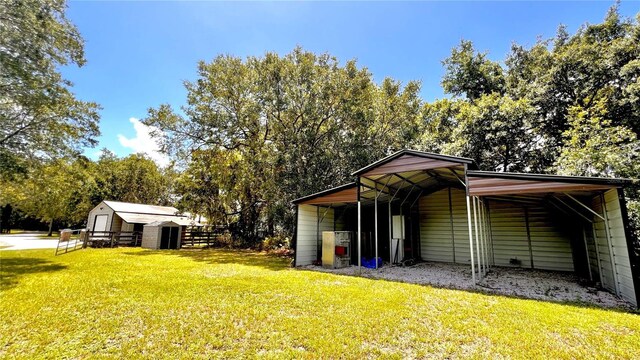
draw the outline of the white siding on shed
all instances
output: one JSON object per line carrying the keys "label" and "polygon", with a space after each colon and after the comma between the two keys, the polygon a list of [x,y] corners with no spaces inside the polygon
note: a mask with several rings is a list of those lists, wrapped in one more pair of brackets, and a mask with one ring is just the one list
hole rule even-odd
{"label": "white siding on shed", "polygon": [[[320,243],[322,235],[322,231],[334,231],[334,208],[320,207],[312,205],[305,205],[303,204],[298,206],[297,232],[296,237],[296,266],[309,265],[318,258],[318,246]],[[321,220],[318,229],[318,213]]]}
{"label": "white siding on shed", "polygon": [[102,202],[90,211],[87,220],[87,228],[90,232],[94,230],[94,225],[95,219],[97,215],[107,215],[108,217],[106,222],[107,226],[106,231],[111,231],[112,218],[114,215],[114,211],[103,202]]}
{"label": "white siding on shed", "polygon": [[159,249],[160,245],[160,232],[161,230],[159,226],[145,226],[142,234],[142,238],[141,247],[151,249]]}

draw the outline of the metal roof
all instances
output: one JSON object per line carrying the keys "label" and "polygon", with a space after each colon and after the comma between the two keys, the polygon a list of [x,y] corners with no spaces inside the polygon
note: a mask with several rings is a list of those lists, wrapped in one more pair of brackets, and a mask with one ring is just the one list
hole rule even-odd
{"label": "metal roof", "polygon": [[104,203],[112,209],[117,212],[123,212],[145,214],[170,215],[175,215],[180,213],[178,209],[168,206],[160,206],[143,204],[112,201],[105,200]]}
{"label": "metal roof", "polygon": [[116,214],[122,218],[122,220],[130,224],[148,224],[156,222],[174,222],[179,225],[186,226],[191,225],[196,223],[192,220],[185,216],[162,215],[152,214],[142,214],[136,213],[120,212],[116,211]]}
{"label": "metal roof", "polygon": [[325,190],[315,193],[302,197],[296,199],[291,202],[294,204],[296,204],[326,195],[332,194],[340,191],[349,189],[357,187],[355,182],[350,183],[344,184],[336,187]]}
{"label": "metal roof", "polygon": [[[388,193],[415,187],[424,192],[428,192],[445,184],[457,186],[464,182],[464,165],[476,166],[472,159],[404,149],[351,173],[360,178],[362,186],[361,191],[361,200],[372,200],[371,193],[384,192]],[[510,173],[474,170],[467,170],[469,191],[473,195],[519,194],[582,191],[594,191],[623,186],[633,183],[632,179],[607,178],[521,173]],[[292,204],[308,204],[315,205],[329,203],[344,204],[357,202],[357,187],[355,181],[293,200]]]}
{"label": "metal roof", "polygon": [[473,159],[461,157],[446,155],[432,153],[408,149],[404,149],[397,152],[353,172],[351,175],[359,175],[370,170],[385,164],[404,155],[411,155],[424,158],[438,160],[454,162],[462,164],[469,164],[475,166],[475,163]]}
{"label": "metal roof", "polygon": [[173,225],[177,226],[181,225],[173,221],[156,221],[154,222],[143,225],[146,226],[144,227],[148,226],[150,227],[168,225]]}
{"label": "metal roof", "polygon": [[635,182],[631,179],[621,178],[607,178],[597,177],[575,176],[527,173],[503,172],[482,171],[476,170],[468,170],[466,175],[470,176],[490,178],[499,178],[523,180],[545,181],[545,180],[549,181],[573,183],[599,184],[612,185],[626,185]]}

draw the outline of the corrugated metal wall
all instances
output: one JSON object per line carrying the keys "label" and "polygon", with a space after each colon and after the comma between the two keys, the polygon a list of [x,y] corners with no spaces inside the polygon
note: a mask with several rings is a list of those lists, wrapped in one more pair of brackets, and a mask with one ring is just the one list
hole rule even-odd
{"label": "corrugated metal wall", "polygon": [[[309,265],[317,259],[318,251],[318,245],[321,240],[321,235],[322,231],[334,231],[334,209],[330,209],[309,205],[298,205],[298,212],[296,242],[296,266]],[[321,220],[318,228],[318,214]]]}
{"label": "corrugated metal wall", "polygon": [[[549,212],[541,206],[527,206],[526,213],[524,206],[510,202],[486,201],[489,207],[487,223],[490,224],[493,241],[493,247],[486,249],[488,261],[500,266],[521,266],[527,268],[566,271],[574,271],[570,236],[562,231]],[[465,192],[460,189],[452,188],[442,190],[421,198],[419,202],[420,222],[421,256],[428,261],[452,262],[470,264],[467,214]],[[520,265],[512,264],[511,259],[520,260]],[[486,245],[490,247],[490,242],[486,240]],[[449,202],[449,191],[452,195]],[[529,230],[527,232],[527,217]]]}
{"label": "corrugated metal wall", "polygon": [[603,214],[609,224],[609,236],[607,236],[605,220],[598,217],[594,216],[594,230],[599,251],[600,263],[602,271],[602,286],[614,293],[618,291],[620,296],[636,305],[635,293],[624,227],[620,205],[616,189],[612,189],[604,193],[604,196],[597,196],[592,199],[592,207],[598,214]]}
{"label": "corrugated metal wall", "polygon": [[[535,205],[526,205],[500,201],[490,201],[490,217],[493,240],[493,246],[495,265],[500,266],[520,266],[526,268],[531,268],[548,270],[569,271],[574,270],[570,236],[559,229],[561,224],[556,224],[548,210],[541,206]],[[513,264],[512,260],[517,260],[520,264]]]}
{"label": "corrugated metal wall", "polygon": [[596,245],[594,236],[593,227],[591,224],[584,224],[583,231],[583,239],[586,243],[587,248],[588,252],[591,275],[594,281],[599,281],[600,277],[599,255],[596,251]]}
{"label": "corrugated metal wall", "polygon": [[420,234],[421,256],[424,260],[433,261],[465,263],[470,263],[468,230],[465,191],[455,188],[446,188],[419,199],[420,225]]}
{"label": "corrugated metal wall", "polygon": [[552,214],[545,208],[541,206],[532,206],[528,208],[528,218],[533,256],[534,268],[541,269],[563,271],[574,271],[573,255],[571,245],[571,234],[566,231],[562,230],[561,223],[556,222]]}

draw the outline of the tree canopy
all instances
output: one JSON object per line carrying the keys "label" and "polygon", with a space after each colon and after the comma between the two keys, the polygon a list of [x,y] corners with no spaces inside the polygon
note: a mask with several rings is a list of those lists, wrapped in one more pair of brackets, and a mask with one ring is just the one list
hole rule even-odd
{"label": "tree canopy", "polygon": [[[259,230],[272,229],[277,226],[291,229],[292,217],[290,201],[299,196],[344,183],[353,169],[364,165],[394,149],[407,146],[417,139],[420,128],[421,101],[419,97],[420,83],[410,82],[405,85],[387,78],[378,86],[367,69],[358,67],[355,61],[349,61],[343,66],[327,53],[319,55],[297,48],[285,56],[269,53],[262,57],[250,57],[245,60],[230,56],[219,56],[209,63],[200,62],[198,80],[186,83],[188,104],[182,108],[183,116],[166,105],[151,110],[144,122],[161,130],[163,148],[187,161],[186,170],[178,183],[185,194],[185,205],[192,211],[205,210],[210,218],[226,218],[241,241],[250,242],[255,240]],[[207,205],[210,201],[218,202],[215,206]]]}
{"label": "tree canopy", "polygon": [[53,158],[77,153],[84,148],[97,144],[95,139],[99,134],[97,104],[79,100],[71,91],[72,83],[63,78],[58,70],[58,66],[73,65],[82,66],[85,62],[82,39],[77,29],[65,16],[66,4],[65,0],[8,0],[0,2],[0,175],[11,176],[25,169],[31,159]]}
{"label": "tree canopy", "polygon": [[[97,133],[97,105],[75,99],[70,84],[57,73],[56,66],[84,63],[82,40],[74,26],[64,17],[65,1],[11,1],[0,4],[0,171],[10,185],[0,195],[0,203],[10,202],[45,220],[81,221],[89,209],[103,199],[173,205],[229,227],[239,244],[252,245],[265,233],[292,233],[294,220],[293,199],[353,180],[350,172],[404,147],[474,158],[483,170],[640,178],[640,14],[634,19],[622,18],[614,5],[600,24],[586,24],[572,35],[561,25],[553,39],[539,39],[530,47],[514,44],[504,60],[494,60],[488,52],[478,51],[470,40],[462,40],[443,61],[445,72],[441,84],[448,96],[428,103],[421,98],[419,81],[400,82],[389,77],[377,83],[369,71],[354,60],[342,62],[329,54],[314,54],[299,47],[284,55],[273,53],[243,58],[224,54],[198,64],[197,79],[185,82],[187,104],[178,109],[166,103],[150,109],[144,123],[152,126],[163,151],[172,156],[178,166],[163,169],[139,154],[120,159],[106,150],[96,162],[77,156],[76,150],[94,144]],[[632,187],[627,192],[632,216],[638,221],[640,192]],[[25,178],[5,177],[20,172],[26,174]],[[34,157],[40,161],[25,166]]]}
{"label": "tree canopy", "polygon": [[445,70],[441,86],[450,97],[427,103],[420,98],[420,82],[413,81],[403,84],[389,78],[377,84],[369,72],[354,61],[340,63],[328,54],[317,55],[297,48],[283,57],[273,53],[242,59],[231,56],[219,56],[209,63],[200,62],[197,80],[186,83],[187,105],[178,111],[167,105],[152,108],[144,122],[160,129],[156,134],[163,144],[163,149],[184,159],[185,169],[177,182],[183,205],[236,227],[236,234],[245,241],[252,242],[260,229],[291,229],[293,211],[289,202],[294,198],[350,181],[351,171],[401,148],[414,148],[474,158],[482,169],[638,178],[639,130],[640,27],[637,20],[621,18],[614,5],[601,24],[586,24],[571,36],[562,25],[553,39],[539,39],[531,48],[515,44],[504,61],[491,60],[489,53],[477,51],[471,41],[463,40],[443,62]]}

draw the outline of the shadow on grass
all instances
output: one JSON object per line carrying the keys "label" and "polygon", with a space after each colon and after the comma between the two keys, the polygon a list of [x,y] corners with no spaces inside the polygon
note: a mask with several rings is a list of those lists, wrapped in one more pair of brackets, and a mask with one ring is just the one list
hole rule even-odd
{"label": "shadow on grass", "polygon": [[18,258],[10,258],[2,257],[0,260],[0,290],[5,290],[17,286],[21,277],[25,275],[36,273],[47,273],[54,272],[66,269],[67,266],[59,264],[53,263],[50,261],[37,258],[26,258],[22,257]]}
{"label": "shadow on grass", "polygon": [[131,252],[125,252],[126,255],[139,256],[162,255],[184,257],[195,261],[207,263],[212,265],[229,264],[236,264],[246,266],[258,267],[273,271],[277,271],[289,268],[290,259],[249,250],[224,249],[218,248],[196,248],[194,249],[166,250],[150,250]]}
{"label": "shadow on grass", "polygon": [[[363,275],[324,271],[312,268],[298,267],[297,270],[328,274],[343,277],[360,278],[375,281],[379,281],[387,283],[398,283],[422,287],[428,287],[432,288],[477,294],[499,298],[509,299],[513,299],[568,306],[621,313],[640,315],[640,309],[634,307],[628,303],[624,306],[611,307],[587,301],[575,300],[553,299],[542,299],[520,294],[509,294],[498,291],[479,285],[473,288],[459,287],[452,285],[448,285],[433,283],[419,283],[398,279],[390,279],[361,274]],[[469,270],[469,277],[471,276]]]}

